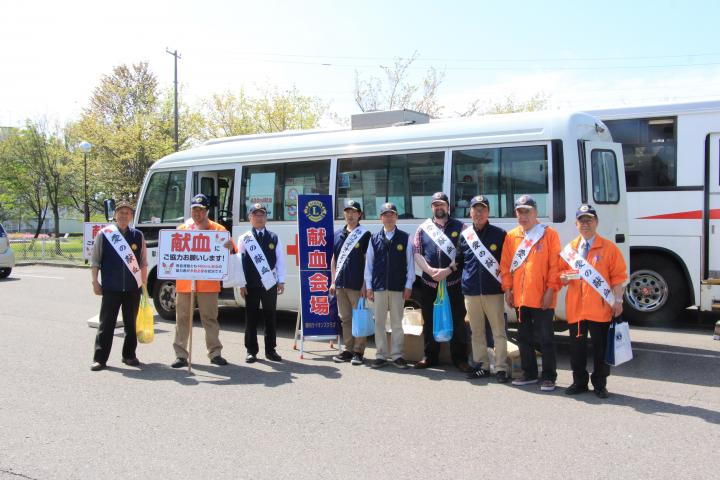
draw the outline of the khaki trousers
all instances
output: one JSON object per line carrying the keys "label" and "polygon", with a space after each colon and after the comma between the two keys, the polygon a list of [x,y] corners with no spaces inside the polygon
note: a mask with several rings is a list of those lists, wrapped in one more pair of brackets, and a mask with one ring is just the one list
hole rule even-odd
{"label": "khaki trousers", "polygon": [[[221,355],[222,345],[219,339],[218,306],[218,293],[214,292],[207,293],[199,292],[195,294],[195,300],[200,312],[201,322],[205,332],[205,339],[208,355],[210,359]],[[190,304],[190,293],[182,293],[178,292],[176,296],[176,324],[175,337],[173,345],[176,357],[187,359],[189,354],[187,350],[191,317]]]}
{"label": "khaki trousers", "polygon": [[490,325],[495,345],[495,371],[507,371],[507,339],[504,316],[504,298],[502,293],[494,295],[465,295],[465,304],[472,333],[471,337],[472,341],[473,360],[477,363],[481,363],[486,370],[490,368],[485,329],[485,320],[486,316]]}
{"label": "khaki trousers", "polygon": [[357,307],[358,301],[360,297],[360,291],[356,290],[341,288],[336,289],[336,298],[338,310],[342,325],[342,332],[344,347],[344,351],[354,352],[363,354],[366,346],[366,337],[360,337],[356,338],[352,336],[352,310]]}
{"label": "khaki trousers", "polygon": [[404,308],[403,292],[393,291],[374,291],[375,343],[377,351],[376,358],[388,360],[388,349],[386,331],[386,323],[388,312],[390,313],[391,329],[391,341],[392,347],[389,359],[393,361],[403,356],[404,334],[402,323]]}

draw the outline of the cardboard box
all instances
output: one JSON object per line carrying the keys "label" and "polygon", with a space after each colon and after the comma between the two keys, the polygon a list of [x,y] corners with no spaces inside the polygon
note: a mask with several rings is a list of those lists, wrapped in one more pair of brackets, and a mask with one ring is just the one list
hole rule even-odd
{"label": "cardboard box", "polygon": [[[424,338],[422,333],[423,327],[422,315],[419,309],[406,308],[404,313],[403,320],[404,341],[403,348],[403,358],[407,361],[413,363],[421,360],[424,355]],[[441,346],[439,359],[441,363],[451,363],[449,342],[442,342]],[[386,323],[386,331],[388,346],[390,347],[391,343],[389,319]]]}

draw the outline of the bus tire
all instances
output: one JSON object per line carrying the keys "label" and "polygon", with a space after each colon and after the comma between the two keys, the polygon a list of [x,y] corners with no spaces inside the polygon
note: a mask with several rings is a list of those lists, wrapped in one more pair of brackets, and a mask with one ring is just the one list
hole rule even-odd
{"label": "bus tire", "polygon": [[163,319],[170,320],[175,320],[175,309],[176,291],[175,282],[171,280],[166,280],[156,279],[153,291],[153,302],[156,310]]}
{"label": "bus tire", "polygon": [[672,260],[660,255],[649,253],[640,253],[631,256],[631,276],[624,295],[625,302],[623,316],[632,322],[647,324],[668,324],[676,321],[688,304],[689,289],[683,272]]}
{"label": "bus tire", "polygon": [[10,274],[12,270],[12,268],[0,268],[0,279],[2,279],[7,278]]}

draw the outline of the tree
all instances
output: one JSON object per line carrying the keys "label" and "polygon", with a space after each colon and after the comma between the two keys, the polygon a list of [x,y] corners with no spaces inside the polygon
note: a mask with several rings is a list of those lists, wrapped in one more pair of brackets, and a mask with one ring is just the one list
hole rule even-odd
{"label": "tree", "polygon": [[249,96],[242,87],[237,94],[230,92],[214,95],[203,103],[205,125],[202,138],[214,138],[257,133],[267,133],[291,130],[316,128],[327,107],[319,98],[302,95],[294,86],[291,90],[281,91],[277,87],[264,89],[257,97]]}
{"label": "tree", "polygon": [[466,117],[477,115],[510,113],[538,111],[547,109],[550,97],[544,92],[539,92],[532,95],[528,100],[522,101],[518,101],[514,95],[510,95],[500,102],[487,102],[483,103],[479,98],[473,101],[465,112],[458,112],[459,116]]}
{"label": "tree", "polygon": [[412,84],[408,74],[411,66],[419,56],[418,52],[414,52],[412,56],[406,59],[397,56],[392,66],[379,65],[385,76],[382,78],[372,76],[366,79],[361,78],[359,72],[355,71],[355,86],[354,90],[355,102],[363,112],[382,110],[409,109],[425,113],[434,118],[440,117],[443,107],[439,104],[438,95],[438,90],[444,78],[444,72],[431,67],[427,70],[421,84]]}

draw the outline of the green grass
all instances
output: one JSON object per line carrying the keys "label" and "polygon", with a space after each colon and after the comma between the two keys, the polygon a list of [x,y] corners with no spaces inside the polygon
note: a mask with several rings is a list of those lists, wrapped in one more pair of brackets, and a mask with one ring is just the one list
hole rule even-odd
{"label": "green grass", "polygon": [[53,239],[37,239],[33,242],[27,241],[21,242],[12,240],[10,244],[17,261],[28,261],[28,260],[84,262],[83,255],[82,237],[73,237],[66,239],[61,239],[58,243]]}

